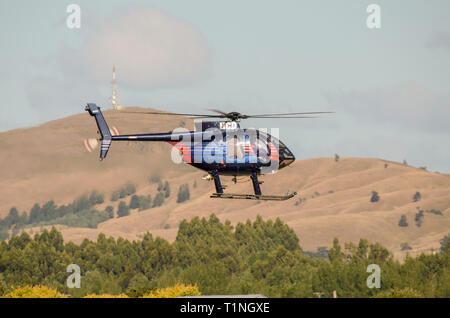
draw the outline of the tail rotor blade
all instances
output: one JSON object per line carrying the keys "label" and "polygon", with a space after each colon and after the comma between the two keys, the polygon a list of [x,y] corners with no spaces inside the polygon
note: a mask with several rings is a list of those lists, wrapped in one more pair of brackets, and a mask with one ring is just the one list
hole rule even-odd
{"label": "tail rotor blade", "polygon": [[90,153],[97,148],[99,143],[97,139],[91,138],[89,139],[85,139],[83,142],[84,147],[87,152]]}
{"label": "tail rotor blade", "polygon": [[110,129],[110,132],[112,136],[116,136],[120,135],[120,132],[116,126],[112,126]]}

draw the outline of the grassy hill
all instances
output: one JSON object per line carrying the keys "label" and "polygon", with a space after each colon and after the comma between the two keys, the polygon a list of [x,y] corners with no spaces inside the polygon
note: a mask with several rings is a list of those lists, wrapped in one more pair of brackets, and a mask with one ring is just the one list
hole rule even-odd
{"label": "grassy hill", "polygon": [[[98,159],[98,148],[92,154],[85,151],[81,142],[86,138],[93,138],[97,129],[95,121],[85,113],[53,121],[37,127],[9,131],[0,134],[0,162],[1,166],[0,191],[0,217],[6,216],[11,207],[15,206],[21,211],[29,211],[35,202],[41,204],[53,199],[58,204],[67,204],[80,195],[96,190],[104,193],[106,201],[103,206],[119,204],[109,200],[113,191],[130,182],[136,185],[138,194],[155,196],[157,185],[148,180],[153,176],[169,181],[172,193],[162,206],[139,212],[132,212],[130,216],[112,219],[100,224],[97,229],[58,227],[63,233],[65,239],[79,242],[86,237],[95,239],[100,231],[108,235],[136,239],[147,231],[174,241],[179,221],[197,216],[207,216],[214,213],[222,220],[229,220],[233,223],[253,219],[259,214],[266,219],[279,217],[290,225],[300,238],[300,245],[307,250],[314,250],[320,246],[330,246],[334,237],[338,237],[341,241],[357,241],[361,238],[379,242],[401,257],[407,252],[399,250],[401,243],[407,242],[412,248],[410,255],[439,248],[439,240],[450,231],[450,175],[433,173],[400,164],[372,158],[341,158],[338,163],[332,158],[317,158],[298,161],[274,175],[261,177],[263,194],[283,194],[286,190],[297,191],[298,195],[293,199],[282,202],[268,202],[209,199],[214,187],[213,183],[200,179],[205,173],[184,164],[174,164],[171,159],[171,145],[164,143],[114,142],[108,156],[102,163]],[[110,126],[115,126],[123,133],[170,131],[181,124],[192,130],[192,121],[183,117],[171,116],[146,116],[106,111],[105,116]],[[229,186],[226,191],[236,193],[249,193],[253,190],[248,178],[242,178],[235,186],[229,178],[223,178],[224,183]],[[191,200],[180,204],[176,202],[176,195],[181,184],[189,184]],[[425,211],[420,228],[414,222],[418,207]],[[406,215],[409,227],[398,226],[401,215]],[[378,202],[371,202],[372,191],[376,191],[380,198]],[[413,203],[413,196],[417,191],[421,193],[421,200]],[[442,215],[426,212],[433,209],[441,211]]]}

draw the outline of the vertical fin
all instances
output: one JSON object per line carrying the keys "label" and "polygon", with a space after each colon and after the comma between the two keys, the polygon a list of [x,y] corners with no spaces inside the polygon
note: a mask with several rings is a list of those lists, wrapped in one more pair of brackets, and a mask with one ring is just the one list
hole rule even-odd
{"label": "vertical fin", "polygon": [[88,103],[85,109],[92,116],[94,116],[102,139],[101,141],[100,156],[101,160],[105,158],[107,154],[111,144],[112,138],[111,133],[107,124],[103,116],[99,107],[94,103]]}

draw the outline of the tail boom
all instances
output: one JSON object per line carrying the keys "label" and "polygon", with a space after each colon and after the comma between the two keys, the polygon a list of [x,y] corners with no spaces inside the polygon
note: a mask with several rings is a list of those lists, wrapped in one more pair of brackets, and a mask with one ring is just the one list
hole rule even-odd
{"label": "tail boom", "polygon": [[181,132],[175,133],[171,132],[163,133],[138,134],[132,135],[116,135],[112,133],[107,124],[99,107],[94,103],[88,103],[85,109],[89,114],[95,118],[101,137],[100,158],[101,160],[106,157],[112,141],[148,141],[171,142],[169,143],[178,142],[184,140],[191,140],[191,138],[202,138],[202,132]]}

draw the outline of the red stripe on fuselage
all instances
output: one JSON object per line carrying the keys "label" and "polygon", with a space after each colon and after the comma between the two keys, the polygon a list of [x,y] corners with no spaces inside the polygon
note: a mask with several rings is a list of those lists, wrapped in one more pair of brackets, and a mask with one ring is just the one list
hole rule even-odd
{"label": "red stripe on fuselage", "polygon": [[271,142],[269,142],[269,147],[271,152],[270,159],[270,160],[275,161],[279,161],[279,155],[278,150],[275,145]]}
{"label": "red stripe on fuselage", "polygon": [[191,152],[190,147],[187,146],[180,142],[169,141],[168,143],[175,147],[180,151],[183,156],[183,161],[185,161],[187,163],[192,163]]}

